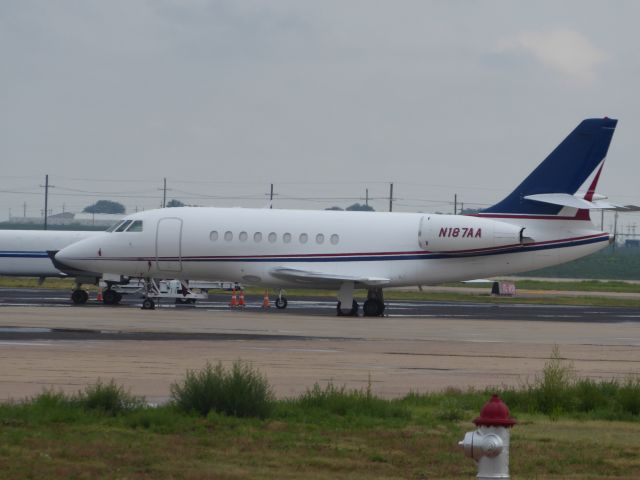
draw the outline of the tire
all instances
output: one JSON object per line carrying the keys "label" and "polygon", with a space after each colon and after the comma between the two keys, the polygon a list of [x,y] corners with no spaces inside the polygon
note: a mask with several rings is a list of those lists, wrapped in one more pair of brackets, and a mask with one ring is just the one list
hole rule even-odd
{"label": "tire", "polygon": [[117,292],[115,292],[116,295],[114,305],[116,305],[120,303],[123,297],[123,295],[121,293]]}
{"label": "tire", "polygon": [[103,291],[103,303],[106,305],[115,305],[117,302],[117,296],[118,294],[113,290],[108,288]]}
{"label": "tire", "polygon": [[337,306],[337,315],[340,316],[358,316],[358,313],[359,305],[355,299],[354,299],[352,303],[352,307],[350,310],[346,310],[341,308],[341,303],[342,302],[338,301]]}
{"label": "tire", "polygon": [[77,289],[73,291],[71,295],[71,299],[74,304],[79,305],[87,303],[89,297],[87,292],[81,289]]}
{"label": "tire", "polygon": [[288,303],[286,297],[277,297],[275,301],[275,304],[276,308],[280,309],[284,309],[287,307]]}
{"label": "tire", "polygon": [[384,312],[385,308],[384,303],[379,300],[375,299],[369,299],[364,302],[363,307],[363,312],[364,316],[369,317],[382,316]]}
{"label": "tire", "polygon": [[145,298],[142,303],[142,309],[145,309],[150,310],[155,309],[155,302],[150,298]]}

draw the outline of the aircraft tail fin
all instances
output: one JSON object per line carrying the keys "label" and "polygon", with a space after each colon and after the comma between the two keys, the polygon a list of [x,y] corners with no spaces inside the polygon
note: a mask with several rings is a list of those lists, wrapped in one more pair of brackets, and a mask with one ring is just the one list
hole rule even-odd
{"label": "aircraft tail fin", "polygon": [[[595,190],[610,143],[618,120],[606,118],[599,119],[587,119],[582,121],[514,191],[498,203],[482,211],[479,215],[500,216],[551,216],[568,217],[584,220],[589,220],[589,209],[600,208],[593,203]],[[582,186],[585,191],[576,196]]]}

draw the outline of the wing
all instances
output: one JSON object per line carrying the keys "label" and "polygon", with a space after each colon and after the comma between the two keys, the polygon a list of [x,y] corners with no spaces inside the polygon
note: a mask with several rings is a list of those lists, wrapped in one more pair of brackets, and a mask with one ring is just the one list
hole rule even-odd
{"label": "wing", "polygon": [[390,283],[390,279],[378,277],[353,276],[347,275],[288,268],[276,268],[270,272],[275,277],[284,280],[307,285],[313,284],[324,285],[337,285],[343,282],[353,282],[365,286],[381,286]]}

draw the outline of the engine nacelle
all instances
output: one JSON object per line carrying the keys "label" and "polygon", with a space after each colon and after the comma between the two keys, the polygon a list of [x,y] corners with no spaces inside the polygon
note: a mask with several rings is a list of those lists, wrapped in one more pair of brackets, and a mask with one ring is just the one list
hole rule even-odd
{"label": "engine nacelle", "polygon": [[518,245],[522,245],[525,241],[523,234],[524,228],[511,224],[484,218],[461,215],[427,215],[421,218],[419,233],[419,243],[421,248],[434,252],[449,252],[465,250],[473,250]]}

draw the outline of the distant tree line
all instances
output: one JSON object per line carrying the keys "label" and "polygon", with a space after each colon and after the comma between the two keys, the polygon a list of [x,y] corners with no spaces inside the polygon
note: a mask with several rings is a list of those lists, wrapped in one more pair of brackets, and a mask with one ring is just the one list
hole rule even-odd
{"label": "distant tree line", "polygon": [[95,203],[84,208],[83,212],[87,213],[100,214],[125,214],[125,207],[120,203],[108,200],[100,200]]}
{"label": "distant tree line", "polygon": [[326,208],[326,210],[337,211],[344,211],[342,210],[351,211],[372,211],[370,212],[376,211],[370,206],[365,204],[355,203],[344,209],[340,207],[336,206]]}

